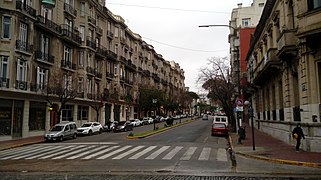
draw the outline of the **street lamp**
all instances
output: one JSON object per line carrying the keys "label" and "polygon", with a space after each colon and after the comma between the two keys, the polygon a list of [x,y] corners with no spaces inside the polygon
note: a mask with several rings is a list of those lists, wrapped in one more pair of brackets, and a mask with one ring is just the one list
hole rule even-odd
{"label": "street lamp", "polygon": [[[219,24],[217,25],[201,25],[197,27],[228,27],[232,29],[233,29],[233,34],[236,35],[237,38],[235,38],[233,44],[236,49],[232,51],[237,53],[236,54],[237,66],[236,68],[237,70],[237,88],[238,98],[236,99],[240,99],[241,98],[241,94],[240,77],[240,59],[239,55],[240,55],[239,49],[240,43],[239,38],[237,32],[238,32],[238,28],[234,27],[230,25]],[[240,127],[241,121],[240,123],[241,115],[241,110],[240,110],[235,107],[237,112],[236,123],[236,132],[238,132],[238,130]]]}
{"label": "street lamp", "polygon": [[152,99],[152,103],[154,104],[155,109],[154,113],[155,119],[153,121],[154,128],[152,129],[156,130],[156,123],[155,118],[156,120],[156,116],[157,106],[156,108],[157,99]]}
{"label": "street lamp", "polygon": [[252,136],[252,140],[253,152],[255,149],[255,144],[254,129],[254,122],[253,118],[254,116],[254,112],[252,107],[252,103],[249,101],[245,101],[244,104],[245,105],[249,107],[249,114],[251,118],[251,124]]}

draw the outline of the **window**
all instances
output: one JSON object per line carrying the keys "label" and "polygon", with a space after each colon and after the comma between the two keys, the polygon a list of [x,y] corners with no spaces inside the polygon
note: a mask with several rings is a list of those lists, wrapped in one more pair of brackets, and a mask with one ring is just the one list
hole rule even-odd
{"label": "window", "polygon": [[88,89],[87,90],[90,95],[92,92],[92,80],[90,79],[88,79],[88,84],[87,85]]}
{"label": "window", "polygon": [[264,3],[259,3],[258,6],[260,7],[264,7]]}
{"label": "window", "polygon": [[251,19],[249,18],[246,18],[242,19],[242,25],[243,27],[247,27],[250,26]]}
{"label": "window", "polygon": [[[0,79],[1,79],[3,83],[4,80],[5,82],[8,76],[8,61],[9,57],[7,56],[0,56]],[[2,85],[1,83],[0,87]]]}
{"label": "window", "polygon": [[50,41],[49,37],[45,36],[47,35],[41,34],[40,47],[43,61],[44,60],[49,60],[49,47]]}
{"label": "window", "polygon": [[77,92],[80,93],[84,92],[84,79],[82,78],[78,78],[78,87]]}
{"label": "window", "polygon": [[321,8],[321,0],[308,0],[308,9],[311,10]]}
{"label": "window", "polygon": [[63,88],[68,90],[69,91],[73,90],[72,89],[72,76],[64,75],[63,78],[64,87]]}
{"label": "window", "polygon": [[41,17],[42,15],[45,19],[46,21],[46,19],[51,20],[52,20],[52,9],[50,9],[46,7],[43,5],[41,7]]}
{"label": "window", "polygon": [[64,48],[64,61],[66,62],[70,62],[71,64],[72,60],[71,55],[72,49],[66,46]]}
{"label": "window", "polygon": [[115,64],[114,67],[114,75],[117,76],[118,72],[117,74],[118,70],[118,64]]}
{"label": "window", "polygon": [[73,23],[72,21],[66,18],[65,21],[65,23],[66,27],[64,28],[67,28],[68,31],[72,31]]}
{"label": "window", "polygon": [[88,120],[89,108],[88,106],[80,106],[79,104],[78,109],[77,119],[80,120]]}
{"label": "window", "polygon": [[81,38],[82,41],[86,40],[84,39],[85,37],[85,27],[81,25],[80,27],[79,25],[79,34]]}
{"label": "window", "polygon": [[43,90],[46,86],[47,84],[48,74],[48,70],[40,67],[37,67],[37,89]]}
{"label": "window", "polygon": [[46,103],[40,102],[35,102],[31,101],[30,103],[29,114],[29,129],[30,131],[37,130],[43,130],[45,129],[46,115]]}
{"label": "window", "polygon": [[11,17],[7,16],[3,16],[2,19],[2,26],[1,35],[2,35],[1,37],[5,39],[10,39],[11,37]]}
{"label": "window", "polygon": [[114,36],[117,37],[119,36],[119,31],[118,27],[115,27],[115,32]]}
{"label": "window", "polygon": [[78,61],[79,66],[83,67],[84,63],[84,51],[79,51],[79,63]]}
{"label": "window", "polygon": [[80,2],[80,16],[85,16],[85,2]]}
{"label": "window", "polygon": [[26,81],[27,65],[26,61],[22,60],[23,59],[18,59],[17,66],[17,81],[24,82]]}
{"label": "window", "polygon": [[62,108],[62,121],[73,121],[73,106],[71,105],[64,105]]}

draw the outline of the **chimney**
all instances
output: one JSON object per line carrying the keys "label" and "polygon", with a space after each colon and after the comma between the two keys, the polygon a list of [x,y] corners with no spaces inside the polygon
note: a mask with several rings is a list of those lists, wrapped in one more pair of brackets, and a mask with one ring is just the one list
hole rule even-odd
{"label": "chimney", "polygon": [[237,4],[239,9],[240,8],[242,7],[242,3],[239,3]]}

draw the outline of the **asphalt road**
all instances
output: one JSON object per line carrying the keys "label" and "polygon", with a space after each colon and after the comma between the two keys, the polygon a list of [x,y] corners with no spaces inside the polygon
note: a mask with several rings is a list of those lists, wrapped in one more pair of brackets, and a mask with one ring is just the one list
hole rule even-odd
{"label": "asphalt road", "polygon": [[[211,136],[210,129],[211,122],[199,119],[185,125],[174,128],[158,134],[141,139],[137,139],[131,140],[126,138],[129,132],[113,133],[104,133],[91,136],[78,137],[77,139],[64,141],[63,143],[44,143],[26,146],[0,152],[0,172],[2,179],[16,179],[26,179],[31,178],[46,179],[46,177],[54,179],[59,179],[63,176],[67,179],[76,179],[81,175],[84,177],[96,176],[92,179],[99,179],[106,176],[106,174],[113,174],[122,175],[115,177],[130,176],[137,179],[157,179],[163,177],[175,177],[180,174],[179,179],[185,179],[185,177],[234,177],[238,176],[243,177],[264,177],[268,176],[275,177],[312,177],[321,173],[319,169],[284,165],[237,157],[237,165],[233,167],[226,150],[228,143],[227,139],[223,137],[215,137]],[[146,130],[153,129],[153,125],[134,128],[134,132],[141,132]],[[159,127],[163,124],[157,124]]]}

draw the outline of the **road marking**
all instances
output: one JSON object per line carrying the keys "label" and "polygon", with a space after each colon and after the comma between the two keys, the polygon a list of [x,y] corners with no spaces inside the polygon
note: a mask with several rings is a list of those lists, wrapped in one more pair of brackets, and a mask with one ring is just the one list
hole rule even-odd
{"label": "road marking", "polygon": [[181,146],[177,146],[165,156],[161,159],[168,160],[169,160],[173,158],[183,147]]}
{"label": "road marking", "polygon": [[217,152],[217,161],[220,161],[227,162],[227,157],[226,150],[222,148],[219,148]]}
{"label": "road marking", "polygon": [[[114,145],[119,143],[116,142],[81,142],[77,143],[54,143],[57,145]],[[52,145],[48,143],[49,144],[42,144],[45,145]]]}
{"label": "road marking", "polygon": [[89,154],[93,152],[95,152],[108,147],[109,146],[101,146],[96,148],[95,148],[91,150],[78,154],[67,158],[68,159],[75,159],[85,155]]}
{"label": "road marking", "polygon": [[97,147],[94,145],[86,147],[84,147],[80,148],[76,150],[62,155],[52,158],[53,159],[61,159],[66,157],[72,155],[85,151],[92,148]]}
{"label": "road marking", "polygon": [[169,148],[171,147],[169,146],[163,146],[163,147],[159,149],[144,159],[154,159],[163,152]]}
{"label": "road marking", "polygon": [[197,148],[198,147],[189,147],[189,148],[185,153],[180,159],[181,160],[186,160],[184,161],[189,160],[190,160],[192,156],[195,152]]}
{"label": "road marking", "polygon": [[3,160],[12,158],[23,155],[28,154],[35,152],[39,152],[41,150],[49,148],[47,147],[42,147],[28,151],[23,152],[18,154],[13,155],[4,157],[0,159],[4,159]]}
{"label": "road marking", "polygon": [[120,146],[114,146],[110,147],[106,149],[93,154],[85,157],[81,159],[91,159],[92,157],[96,157],[97,156],[105,153],[110,151],[119,147]]}
{"label": "road marking", "polygon": [[61,147],[62,146],[59,146],[55,147],[51,146],[47,148],[39,151],[39,150],[35,152],[26,154],[24,155],[13,158],[14,160],[15,158],[15,160],[24,158],[29,157],[35,155],[39,155],[40,152],[40,154],[44,152],[42,151],[51,152],[53,150],[54,150]]}
{"label": "road marking", "polygon": [[56,156],[62,154],[66,153],[75,149],[84,147],[84,145],[82,146],[75,146],[73,145],[68,147],[71,149],[65,148],[69,150],[66,150],[55,153],[42,157],[38,158],[39,159],[48,159],[48,158]]}
{"label": "road marking", "polygon": [[8,149],[6,150],[0,151],[0,157],[3,157],[9,155],[9,154],[12,155],[25,152],[28,151],[28,152],[34,149],[41,147],[42,146],[32,145],[34,146],[20,147],[12,149]]}
{"label": "road marking", "polygon": [[151,151],[152,150],[158,146],[151,146],[147,148],[140,152],[129,158],[130,159],[137,159],[147,153]]}
{"label": "road marking", "polygon": [[138,146],[128,151],[117,156],[111,159],[121,159],[126,156],[134,152],[135,152],[144,147],[145,146]]}
{"label": "road marking", "polygon": [[[64,147],[57,149],[56,149],[52,151],[43,152],[43,153],[33,156],[25,158],[26,159],[33,159],[38,158],[42,156],[45,156],[49,154],[55,153],[59,151],[61,151],[70,147],[66,146],[64,146]],[[58,146],[56,147],[60,147],[62,146]]]}
{"label": "road marking", "polygon": [[129,145],[126,145],[128,146],[125,146],[119,149],[109,153],[105,155],[98,158],[95,159],[105,159],[120,152],[125,150],[133,146]]}
{"label": "road marking", "polygon": [[210,156],[211,148],[203,148],[203,149],[200,155],[198,160],[208,160]]}

